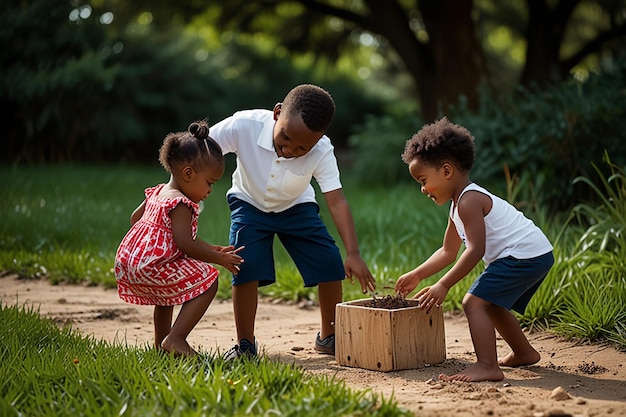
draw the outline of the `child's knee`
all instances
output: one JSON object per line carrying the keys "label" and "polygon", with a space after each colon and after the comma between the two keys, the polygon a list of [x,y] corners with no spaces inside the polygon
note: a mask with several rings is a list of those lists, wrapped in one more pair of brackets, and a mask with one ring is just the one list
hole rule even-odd
{"label": "child's knee", "polygon": [[478,310],[485,310],[493,304],[470,293],[466,293],[464,297],[462,303],[463,308],[466,313]]}

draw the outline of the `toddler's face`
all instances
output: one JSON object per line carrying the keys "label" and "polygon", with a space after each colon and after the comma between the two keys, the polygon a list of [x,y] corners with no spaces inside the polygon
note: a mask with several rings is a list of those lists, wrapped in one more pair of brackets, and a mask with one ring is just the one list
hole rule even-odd
{"label": "toddler's face", "polygon": [[221,164],[213,163],[211,166],[197,170],[195,170],[194,174],[190,181],[184,185],[184,194],[193,201],[197,203],[206,198],[213,191],[213,186],[223,175],[225,168],[223,163]]}
{"label": "toddler's face", "polygon": [[445,166],[438,168],[420,162],[418,158],[412,161],[409,165],[409,171],[411,175],[421,187],[421,192],[426,195],[438,205],[442,205],[449,201],[451,197],[450,189],[450,183],[447,178]]}
{"label": "toddler's face", "polygon": [[305,124],[301,117],[288,115],[287,113],[282,112],[278,104],[274,111],[274,117],[276,121],[274,128],[273,135],[275,151],[279,157],[288,158],[296,158],[305,155],[312,149],[324,133],[316,132],[312,132]]}

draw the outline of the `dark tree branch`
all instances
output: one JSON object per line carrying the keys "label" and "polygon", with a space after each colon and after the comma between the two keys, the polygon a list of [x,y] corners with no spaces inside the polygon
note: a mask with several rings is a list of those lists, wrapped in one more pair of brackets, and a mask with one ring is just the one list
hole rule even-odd
{"label": "dark tree branch", "polygon": [[347,21],[354,23],[354,24],[372,32],[376,32],[376,22],[372,19],[366,16],[361,15],[342,8],[339,8],[326,3],[321,2],[314,0],[295,0],[295,2],[303,5],[309,10],[314,11],[320,14],[325,15],[323,14],[334,16]]}
{"label": "dark tree branch", "polygon": [[591,54],[600,51],[605,44],[610,41],[623,36],[626,36],[626,25],[620,25],[608,31],[603,32],[583,46],[580,50],[570,57],[562,61],[560,66],[563,73],[568,74],[571,69],[579,63],[586,57]]}

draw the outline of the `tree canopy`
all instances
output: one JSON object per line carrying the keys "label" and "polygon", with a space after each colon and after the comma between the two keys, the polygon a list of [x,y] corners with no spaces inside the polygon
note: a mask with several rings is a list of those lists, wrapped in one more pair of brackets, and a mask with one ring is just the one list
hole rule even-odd
{"label": "tree canopy", "polygon": [[407,74],[411,81],[408,93],[413,93],[421,109],[424,120],[433,120],[440,109],[456,103],[460,95],[466,97],[471,107],[477,106],[479,85],[483,83],[499,88],[520,83],[524,85],[546,85],[563,81],[573,73],[598,69],[601,62],[623,55],[626,36],[626,2],[622,0],[533,0],[502,2],[494,0],[317,0],[215,0],[207,3],[191,0],[174,2],[142,1],[127,2],[128,12],[135,13],[148,9],[155,15],[155,24],[164,26],[196,19],[223,32],[244,33],[270,37],[275,44],[292,54],[308,54],[331,65],[343,56],[355,56],[366,45],[373,52],[366,73],[378,73],[372,80],[393,82],[399,73]]}

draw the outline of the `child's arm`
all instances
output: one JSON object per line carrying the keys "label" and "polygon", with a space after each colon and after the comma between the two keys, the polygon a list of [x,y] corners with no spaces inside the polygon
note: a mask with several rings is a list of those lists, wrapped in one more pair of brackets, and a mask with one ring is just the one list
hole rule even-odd
{"label": "child's arm", "polygon": [[450,218],[445,232],[442,246],[436,251],[425,261],[413,270],[402,275],[397,281],[395,287],[395,291],[406,296],[413,291],[421,281],[437,273],[455,261],[462,242],[457,233],[454,225]]}
{"label": "child's arm", "polygon": [[243,262],[243,258],[237,254],[243,247],[238,248],[228,247],[218,247],[211,245],[199,238],[193,239],[191,226],[192,218],[192,210],[184,204],[178,204],[175,208],[170,211],[169,215],[172,221],[173,239],[180,251],[188,256],[208,263],[215,263],[223,266],[231,272],[235,274],[239,271],[239,265]]}
{"label": "child's arm", "polygon": [[131,226],[135,224],[142,216],[145,210],[146,199],[132,212],[130,219]]}
{"label": "child's arm", "polygon": [[346,251],[345,268],[346,276],[352,278],[354,275],[359,280],[362,292],[374,291],[376,287],[376,282],[366,264],[361,257],[353,219],[349,205],[343,193],[342,189],[338,189],[323,194],[334,222],[343,242]]}
{"label": "child's arm", "polygon": [[484,255],[486,240],[486,234],[484,216],[488,213],[491,206],[491,199],[484,194],[470,191],[466,193],[458,203],[458,213],[464,225],[466,237],[465,242],[465,249],[453,267],[433,286],[422,289],[416,296],[420,300],[420,304],[428,310],[434,306],[438,306],[442,304],[450,288],[466,276],[478,263]]}

